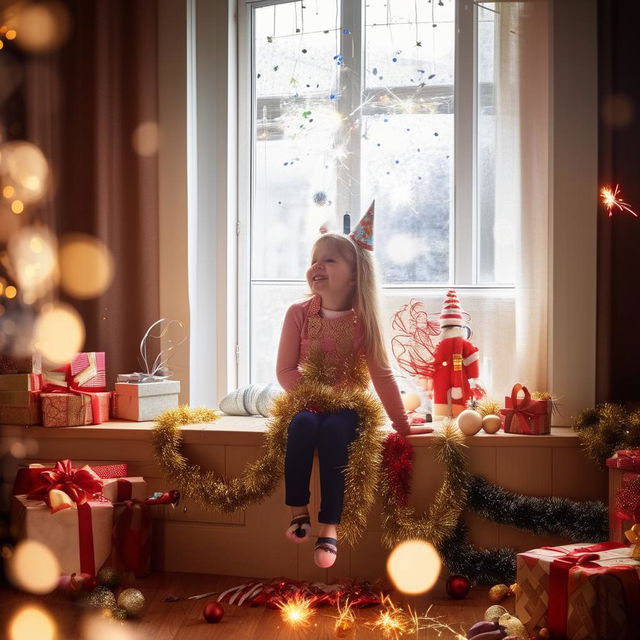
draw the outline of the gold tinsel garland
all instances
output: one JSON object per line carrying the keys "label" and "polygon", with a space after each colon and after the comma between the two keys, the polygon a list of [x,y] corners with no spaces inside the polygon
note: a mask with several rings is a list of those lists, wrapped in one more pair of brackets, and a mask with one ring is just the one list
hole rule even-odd
{"label": "gold tinsel garland", "polygon": [[338,529],[339,538],[353,545],[357,541],[365,528],[367,514],[375,499],[382,456],[382,436],[379,430],[384,418],[379,402],[367,389],[368,373],[364,359],[358,359],[346,374],[350,384],[336,387],[331,383],[337,379],[337,370],[325,362],[320,352],[315,352],[302,368],[302,379],[292,391],[277,398],[273,403],[263,448],[265,453],[256,461],[249,464],[241,476],[227,480],[215,471],[202,469],[188,460],[180,451],[182,439],[180,425],[213,421],[217,416],[213,411],[205,409],[192,410],[186,407],[166,412],[158,419],[153,436],[153,443],[159,465],[168,478],[187,496],[206,508],[228,511],[244,508],[267,497],[276,487],[283,473],[288,427],[295,414],[305,409],[311,402],[325,411],[332,412],[348,409],[356,411],[359,417],[358,435],[349,448],[349,462],[345,471],[345,494],[342,522]]}
{"label": "gold tinsel garland", "polygon": [[444,422],[441,431],[435,435],[436,461],[443,462],[445,469],[443,481],[428,511],[418,515],[413,507],[401,505],[389,482],[389,477],[383,473],[381,480],[381,489],[383,505],[382,541],[384,546],[391,548],[403,540],[414,538],[429,540],[438,548],[450,536],[458,525],[458,521],[467,501],[467,489],[470,479],[463,450],[465,437],[453,422],[449,420]]}

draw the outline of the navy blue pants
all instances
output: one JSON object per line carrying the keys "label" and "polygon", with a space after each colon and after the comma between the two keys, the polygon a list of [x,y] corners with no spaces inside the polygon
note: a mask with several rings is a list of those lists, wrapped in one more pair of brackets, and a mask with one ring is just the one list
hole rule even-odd
{"label": "navy blue pants", "polygon": [[344,477],[343,473],[348,461],[348,446],[357,436],[358,414],[350,409],[335,413],[318,413],[303,411],[296,414],[289,425],[285,466],[285,481],[286,505],[291,506],[306,506],[309,502],[310,494],[309,487],[314,455],[314,451],[318,449],[321,491],[321,502],[318,522],[326,524],[339,524],[343,508],[344,492]]}

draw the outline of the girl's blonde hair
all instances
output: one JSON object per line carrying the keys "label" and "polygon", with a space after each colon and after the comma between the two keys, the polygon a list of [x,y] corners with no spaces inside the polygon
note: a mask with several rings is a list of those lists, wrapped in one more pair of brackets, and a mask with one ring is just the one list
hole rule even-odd
{"label": "girl's blonde hair", "polygon": [[316,240],[312,248],[312,259],[318,246],[325,243],[330,243],[337,251],[340,256],[355,267],[356,283],[353,302],[353,306],[363,326],[366,352],[381,366],[390,366],[382,332],[380,298],[377,270],[372,252],[359,247],[350,237],[344,235],[332,233],[326,233]]}

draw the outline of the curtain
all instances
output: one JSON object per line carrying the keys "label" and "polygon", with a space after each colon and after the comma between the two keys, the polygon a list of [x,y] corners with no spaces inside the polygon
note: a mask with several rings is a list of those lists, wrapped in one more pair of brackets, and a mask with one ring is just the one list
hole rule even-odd
{"label": "curtain", "polygon": [[496,219],[518,213],[513,249],[515,260],[515,354],[514,371],[519,380],[535,390],[546,390],[549,382],[547,362],[548,328],[548,256],[549,208],[548,204],[549,182],[549,95],[548,58],[549,40],[548,7],[546,0],[532,0],[521,2],[499,2],[491,5],[497,13],[496,120]]}
{"label": "curtain", "polygon": [[66,299],[81,313],[86,329],[85,351],[106,351],[108,383],[113,384],[116,374],[138,370],[138,344],[147,327],[159,317],[158,174],[156,154],[140,155],[133,149],[132,138],[141,123],[157,124],[157,2],[153,0],[70,0],[65,3],[71,14],[72,30],[68,41],[55,53],[31,57],[26,63],[26,99],[28,106],[28,139],[40,146],[49,160],[53,176],[53,187],[49,199],[41,207],[40,218],[60,236],[81,231],[105,242],[114,257],[115,275],[110,288],[98,298],[84,301]]}

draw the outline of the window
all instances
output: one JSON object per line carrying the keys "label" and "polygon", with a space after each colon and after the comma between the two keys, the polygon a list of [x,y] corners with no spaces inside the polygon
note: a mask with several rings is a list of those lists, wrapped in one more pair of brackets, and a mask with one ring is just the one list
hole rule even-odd
{"label": "window", "polygon": [[[345,213],[354,225],[372,199],[376,200],[376,252],[388,315],[413,296],[424,301],[429,312],[439,312],[443,294],[450,285],[458,288],[465,309],[483,326],[482,340],[485,353],[496,354],[493,344],[513,338],[513,211],[495,207],[495,142],[496,12],[492,7],[461,0],[334,0],[307,0],[278,2],[244,2],[240,27],[245,30],[244,46],[250,52],[243,72],[251,76],[251,90],[240,117],[250,143],[240,150],[240,163],[248,168],[246,189],[251,193],[240,219],[242,229],[240,252],[249,268],[239,283],[240,297],[250,308],[248,328],[240,333],[240,359],[249,364],[245,377],[255,381],[273,381],[276,347],[286,306],[306,292],[304,277],[311,246],[322,225],[342,230]],[[485,357],[483,374],[490,376],[491,362]],[[508,382],[494,380],[501,389]]]}

